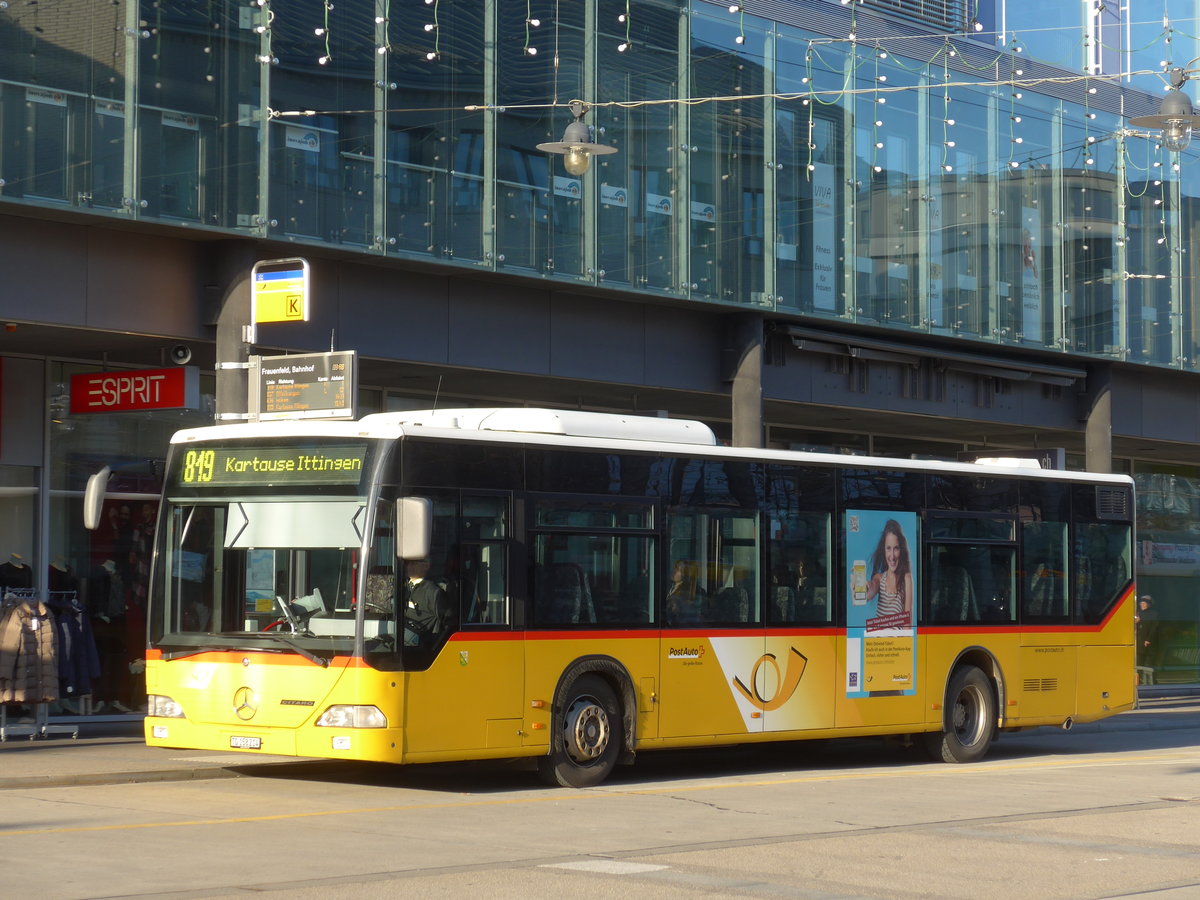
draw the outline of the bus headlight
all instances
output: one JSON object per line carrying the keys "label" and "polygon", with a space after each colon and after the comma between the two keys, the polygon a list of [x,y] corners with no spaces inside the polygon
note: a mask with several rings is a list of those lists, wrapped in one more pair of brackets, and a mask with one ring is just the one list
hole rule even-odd
{"label": "bus headlight", "polygon": [[380,709],[372,705],[335,705],[325,710],[316,722],[316,726],[327,727],[356,728],[384,728],[388,726],[386,718]]}
{"label": "bus headlight", "polygon": [[183,718],[185,714],[180,704],[168,696],[149,694],[148,699],[148,715],[152,717]]}

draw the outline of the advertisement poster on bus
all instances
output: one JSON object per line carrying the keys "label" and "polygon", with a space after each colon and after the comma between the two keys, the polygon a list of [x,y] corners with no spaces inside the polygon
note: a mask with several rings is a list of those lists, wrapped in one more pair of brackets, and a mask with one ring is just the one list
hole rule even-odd
{"label": "advertisement poster on bus", "polygon": [[845,513],[847,625],[846,658],[846,690],[849,697],[914,695],[916,663],[915,599],[917,595],[919,556],[916,512],[849,510]]}

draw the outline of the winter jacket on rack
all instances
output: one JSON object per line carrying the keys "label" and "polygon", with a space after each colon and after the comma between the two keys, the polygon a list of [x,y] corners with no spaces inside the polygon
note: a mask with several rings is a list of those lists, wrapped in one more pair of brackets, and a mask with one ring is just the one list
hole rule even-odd
{"label": "winter jacket on rack", "polygon": [[78,600],[74,591],[57,593],[51,592],[48,599],[48,605],[57,622],[59,692],[61,697],[70,698],[92,693],[92,683],[101,673],[99,659],[90,619],[86,609]]}
{"label": "winter jacket on rack", "polygon": [[24,598],[16,601],[6,600],[0,607],[0,702],[48,702],[58,698],[58,679],[55,622],[48,609],[40,600]]}

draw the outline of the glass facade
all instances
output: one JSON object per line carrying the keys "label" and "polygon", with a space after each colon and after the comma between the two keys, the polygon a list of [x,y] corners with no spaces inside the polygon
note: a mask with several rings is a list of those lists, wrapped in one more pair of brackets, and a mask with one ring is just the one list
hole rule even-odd
{"label": "glass facade", "polygon": [[[890,39],[883,14],[907,15],[905,4],[802,2],[781,9],[821,31],[761,19],[708,2],[497,0],[468,4],[263,0],[250,4],[182,0],[67,0],[56,5],[10,4],[0,16],[0,202],[56,207],[490,271],[502,271],[703,303],[797,314],[1194,371],[1200,358],[1192,235],[1195,151],[1174,154],[1123,127],[1120,90],[1106,74],[1159,70],[1195,40],[1075,10],[1047,19],[1043,4],[1014,1],[947,8],[957,27],[914,39],[915,19],[897,18]],[[618,149],[577,178],[535,145],[560,138],[571,98],[584,100],[597,140]],[[1128,80],[1155,102],[1155,75]],[[964,18],[987,12],[988,29]],[[871,38],[857,34],[873,14]]]}

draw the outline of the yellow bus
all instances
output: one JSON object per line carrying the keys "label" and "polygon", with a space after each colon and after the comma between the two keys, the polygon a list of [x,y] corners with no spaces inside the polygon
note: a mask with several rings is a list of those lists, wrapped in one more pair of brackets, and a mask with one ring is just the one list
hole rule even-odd
{"label": "yellow bus", "polygon": [[146,740],[157,746],[400,763],[529,757],[552,785],[593,786],[643,750],[854,736],[909,735],[940,761],[977,761],[1000,732],[1099,719],[1134,706],[1133,487],[1126,477],[1024,468],[1003,460],[974,463],[921,461],[723,447],[698,421],[514,407],[374,414],[356,422],[276,422],[193,429],[177,433],[170,448],[148,604]]}

